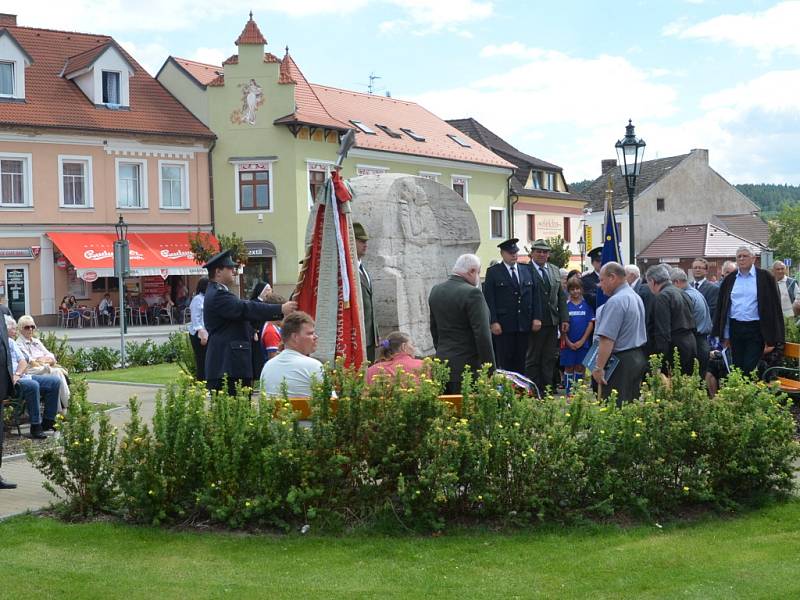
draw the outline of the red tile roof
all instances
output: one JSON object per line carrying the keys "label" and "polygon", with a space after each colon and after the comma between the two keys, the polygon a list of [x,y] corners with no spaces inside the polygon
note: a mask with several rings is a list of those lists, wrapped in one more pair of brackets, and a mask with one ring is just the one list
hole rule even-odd
{"label": "red tile roof", "polygon": [[711,258],[726,258],[735,256],[737,249],[741,246],[748,246],[758,256],[766,246],[754,240],[743,237],[711,223],[704,224],[671,226],[667,228],[637,256],[642,259],[656,259],[672,257],[681,258],[690,258],[698,256],[703,256]]}
{"label": "red tile roof", "polygon": [[219,66],[211,65],[177,57],[169,57],[178,65],[183,69],[201,85],[208,85],[224,72]]}
{"label": "red tile roof", "polygon": [[95,106],[74,82],[59,76],[68,59],[91,54],[99,48],[115,42],[108,36],[22,27],[6,27],[34,61],[25,71],[26,102],[0,102],[0,122],[5,126],[43,127],[93,131],[213,138],[214,134],[196,118],[119,46],[117,48],[134,69],[134,75],[130,80],[130,109],[114,110]]}
{"label": "red tile roof", "polygon": [[[482,164],[513,169],[514,165],[495,154],[423,107],[413,102],[312,84],[311,88],[329,114],[338,120],[347,123],[353,120],[360,121],[376,132],[375,136],[356,129],[356,147],[367,149]],[[401,137],[392,137],[377,127],[380,123],[399,133]],[[463,147],[447,135],[454,135],[471,142],[469,148]],[[426,141],[416,141],[401,129],[409,129],[423,137]],[[295,96],[299,110],[302,105],[302,98]]]}
{"label": "red tile roof", "polygon": [[68,58],[64,65],[61,75],[68,78],[72,75],[89,67],[110,47],[115,47],[123,57],[127,57],[124,52],[113,40],[109,40],[93,48],[75,55]]}
{"label": "red tile roof", "polygon": [[236,41],[236,45],[249,44],[258,44],[263,45],[267,44],[267,41],[252,18],[252,13],[242,32]]}

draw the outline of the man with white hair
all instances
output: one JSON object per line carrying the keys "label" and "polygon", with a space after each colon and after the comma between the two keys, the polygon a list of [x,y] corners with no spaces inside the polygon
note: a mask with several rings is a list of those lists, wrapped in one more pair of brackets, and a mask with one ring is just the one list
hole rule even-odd
{"label": "man with white hair", "polygon": [[495,364],[490,327],[490,319],[489,310],[480,286],[480,260],[475,254],[465,254],[458,257],[449,278],[445,281],[434,286],[429,294],[430,329],[436,351],[436,357],[449,362],[450,378],[445,391],[451,394],[460,394],[463,370],[468,366],[477,371],[484,363]]}
{"label": "man with white hair", "polygon": [[670,273],[671,280],[674,286],[682,291],[691,301],[695,325],[694,333],[697,351],[697,356],[700,366],[700,376],[704,377],[708,367],[710,348],[708,339],[712,326],[711,311],[705,298],[699,290],[689,285],[687,273],[682,268],[673,268]]}
{"label": "man with white hair", "polygon": [[649,313],[649,309],[653,296],[647,284],[641,276],[641,272],[638,266],[633,264],[629,264],[624,267],[626,276],[626,280],[630,287],[641,297],[647,314]]}
{"label": "man with white hair", "polygon": [[787,275],[787,269],[785,264],[781,261],[775,261],[772,266],[772,273],[776,281],[781,302],[781,306],[784,317],[790,317],[794,316],[794,310],[793,306],[796,300],[796,293],[797,283],[795,279]]}

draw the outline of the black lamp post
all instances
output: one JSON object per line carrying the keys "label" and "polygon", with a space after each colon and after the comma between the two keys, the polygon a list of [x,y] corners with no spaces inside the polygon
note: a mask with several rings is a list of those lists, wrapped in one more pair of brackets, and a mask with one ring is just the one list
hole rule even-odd
{"label": "black lamp post", "polygon": [[121,367],[124,368],[126,364],[125,349],[125,339],[126,327],[124,289],[124,278],[130,269],[129,260],[129,244],[127,239],[128,227],[124,220],[121,214],[115,227],[117,239],[114,244],[114,263],[115,273],[118,279],[120,322],[121,350]]}
{"label": "black lamp post", "polygon": [[640,172],[641,164],[646,144],[644,140],[636,138],[633,125],[630,118],[624,138],[616,142],[615,147],[617,151],[619,166],[626,185],[629,201],[628,205],[629,213],[629,242],[630,264],[636,264],[634,221],[634,210],[633,205],[637,178]]}

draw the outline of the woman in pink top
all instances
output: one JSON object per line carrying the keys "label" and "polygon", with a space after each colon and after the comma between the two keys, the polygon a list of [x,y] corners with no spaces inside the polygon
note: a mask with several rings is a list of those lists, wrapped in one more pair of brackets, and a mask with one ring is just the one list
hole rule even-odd
{"label": "woman in pink top", "polygon": [[410,338],[407,334],[398,331],[389,334],[377,347],[377,362],[368,368],[366,374],[366,381],[369,385],[377,375],[385,375],[389,378],[393,378],[399,367],[416,381],[424,366],[423,360],[413,358],[416,351]]}

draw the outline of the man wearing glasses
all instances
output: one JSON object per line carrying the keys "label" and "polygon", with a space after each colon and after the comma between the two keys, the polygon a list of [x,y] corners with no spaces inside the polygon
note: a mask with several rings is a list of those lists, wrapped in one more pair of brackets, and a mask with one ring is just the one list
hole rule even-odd
{"label": "man wearing glasses", "polygon": [[206,373],[207,387],[211,390],[222,390],[223,381],[227,376],[227,393],[234,396],[237,382],[246,387],[252,386],[253,372],[248,323],[252,321],[271,321],[278,320],[296,310],[297,302],[290,301],[281,305],[264,303],[263,299],[271,289],[266,286],[256,301],[238,299],[228,288],[235,281],[237,266],[231,258],[229,249],[212,257],[204,266],[208,271],[209,283],[204,300],[203,313],[204,325],[209,334],[206,357]]}

